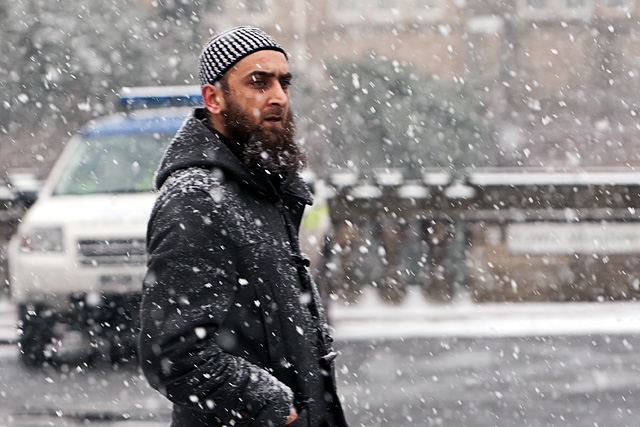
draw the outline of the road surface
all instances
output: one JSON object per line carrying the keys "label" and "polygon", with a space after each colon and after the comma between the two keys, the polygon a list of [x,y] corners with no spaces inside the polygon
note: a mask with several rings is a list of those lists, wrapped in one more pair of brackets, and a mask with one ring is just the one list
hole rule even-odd
{"label": "road surface", "polygon": [[[407,427],[412,426],[517,427],[637,427],[640,423],[640,333],[635,333],[629,325],[633,306],[623,305],[611,311],[628,312],[624,321],[619,317],[609,316],[609,328],[593,328],[593,318],[586,311],[582,332],[574,325],[571,332],[539,328],[544,334],[523,330],[519,334],[508,328],[519,316],[515,313],[490,316],[473,310],[440,314],[438,318],[423,316],[408,329],[408,319],[357,320],[364,314],[337,312],[336,346],[341,353],[337,364],[339,387],[351,427]],[[54,426],[147,427],[168,426],[170,409],[163,397],[149,387],[135,365],[114,366],[100,361],[92,366],[70,363],[57,368],[27,369],[20,364],[15,343],[0,344],[0,427]],[[534,318],[541,324],[562,317],[556,309],[555,317],[535,311]],[[494,326],[486,334],[471,325],[481,321]],[[616,317],[623,326],[620,331],[611,331]],[[376,338],[373,330],[381,325],[388,325]],[[354,331],[359,328],[363,334],[359,338]],[[510,330],[511,334],[497,333],[501,330]],[[601,323],[608,323],[601,312]],[[578,324],[575,314],[571,324]],[[524,305],[519,313],[528,311]],[[391,334],[394,324],[397,330]]]}

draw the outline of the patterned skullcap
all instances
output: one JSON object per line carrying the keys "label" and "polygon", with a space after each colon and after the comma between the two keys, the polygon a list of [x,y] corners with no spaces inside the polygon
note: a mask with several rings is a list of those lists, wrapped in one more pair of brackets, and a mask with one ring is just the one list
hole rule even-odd
{"label": "patterned skullcap", "polygon": [[208,42],[203,49],[199,59],[199,75],[201,86],[214,83],[224,75],[224,73],[239,61],[250,54],[260,50],[275,50],[287,55],[283,48],[271,37],[260,29],[247,26],[241,26],[226,31],[213,37]]}

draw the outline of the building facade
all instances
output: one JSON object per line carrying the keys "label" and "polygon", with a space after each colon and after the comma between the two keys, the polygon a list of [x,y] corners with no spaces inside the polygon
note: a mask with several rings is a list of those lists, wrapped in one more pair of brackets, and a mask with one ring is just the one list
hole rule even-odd
{"label": "building facade", "polygon": [[325,76],[326,64],[338,60],[357,61],[369,52],[403,61],[439,79],[473,85],[492,94],[488,118],[492,122],[496,143],[509,155],[505,165],[546,166],[619,165],[639,163],[637,134],[640,97],[640,6],[637,0],[402,0],[218,0],[209,5],[201,23],[214,31],[241,24],[257,25],[278,36],[292,52],[292,65],[310,81],[322,82]]}

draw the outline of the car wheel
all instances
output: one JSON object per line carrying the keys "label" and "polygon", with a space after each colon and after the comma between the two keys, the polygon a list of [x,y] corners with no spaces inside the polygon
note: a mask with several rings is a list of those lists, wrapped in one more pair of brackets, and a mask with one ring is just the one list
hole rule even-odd
{"label": "car wheel", "polygon": [[41,366],[46,362],[47,358],[45,351],[48,344],[50,344],[52,339],[52,314],[45,306],[37,304],[20,305],[19,312],[19,325],[20,335],[18,343],[20,351],[20,360],[27,366]]}

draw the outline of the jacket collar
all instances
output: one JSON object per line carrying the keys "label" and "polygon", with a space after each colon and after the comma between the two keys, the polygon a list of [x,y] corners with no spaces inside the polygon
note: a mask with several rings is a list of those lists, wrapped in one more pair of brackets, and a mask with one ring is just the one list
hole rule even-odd
{"label": "jacket collar", "polygon": [[176,171],[192,167],[200,167],[210,169],[218,168],[222,170],[227,178],[251,187],[256,191],[269,197],[290,196],[310,205],[312,201],[312,196],[306,184],[298,174],[290,175],[277,187],[272,184],[267,173],[261,170],[256,170],[247,166],[236,156],[228,146],[223,135],[205,125],[202,120],[204,113],[204,109],[196,109],[191,116],[187,118],[174,137],[166,151],[156,175],[155,183],[158,190],[167,178]]}

